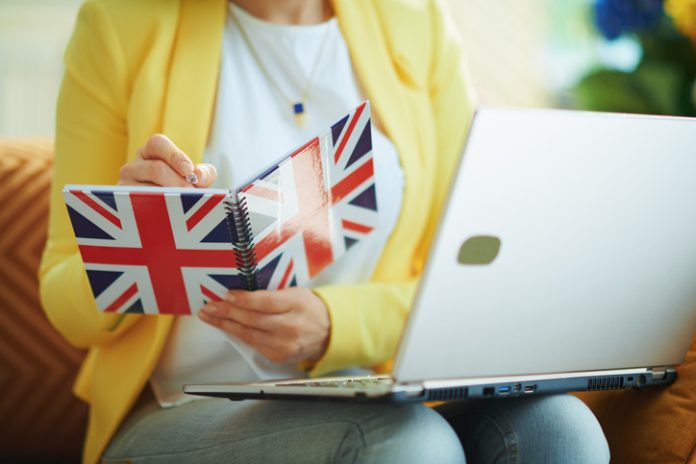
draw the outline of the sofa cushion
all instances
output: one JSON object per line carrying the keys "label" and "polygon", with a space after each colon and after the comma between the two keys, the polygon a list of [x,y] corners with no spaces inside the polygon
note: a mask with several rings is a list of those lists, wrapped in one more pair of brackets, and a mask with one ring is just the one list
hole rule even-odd
{"label": "sofa cushion", "polygon": [[678,367],[678,377],[674,384],[666,388],[584,393],[578,394],[593,410],[602,426],[610,445],[613,464],[696,464],[696,336],[695,338],[683,364]]}
{"label": "sofa cushion", "polygon": [[46,237],[48,205],[52,157],[52,142],[45,140],[0,140],[0,252],[0,392],[0,415],[3,419],[0,437],[0,462],[78,462],[85,430],[87,407],[71,393],[72,384],[84,353],[72,347],[51,327],[39,304],[37,272]]}

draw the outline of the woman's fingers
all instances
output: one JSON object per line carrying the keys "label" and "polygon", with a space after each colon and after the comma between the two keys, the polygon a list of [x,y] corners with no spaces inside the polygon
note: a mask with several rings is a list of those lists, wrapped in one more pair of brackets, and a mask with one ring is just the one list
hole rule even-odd
{"label": "woman's fingers", "polygon": [[291,310],[293,306],[297,304],[294,297],[294,289],[288,289],[283,291],[263,290],[254,291],[254,292],[231,290],[225,296],[225,300],[240,308],[272,314],[278,314],[287,312]]}
{"label": "woman's fingers", "polygon": [[221,329],[251,345],[269,359],[276,362],[284,362],[319,359],[327,349],[331,325],[328,309],[322,299],[309,289],[300,286],[282,290],[259,290],[254,292],[234,290],[228,292],[223,301],[212,302],[203,307],[198,314],[202,321]]}
{"label": "woman's fingers", "polygon": [[147,187],[158,187],[158,185],[153,183],[147,182],[140,182],[134,181],[127,184],[119,182],[119,185],[140,186]]}
{"label": "woman's fingers", "polygon": [[120,184],[130,185],[149,184],[160,186],[177,187],[191,187],[191,185],[179,174],[163,161],[154,159],[156,160],[136,160],[123,166],[119,172]]}
{"label": "woman's fingers", "polygon": [[242,309],[229,304],[225,302],[218,302],[216,303],[210,303],[201,309],[201,313],[205,315],[223,319],[228,319],[236,322],[259,330],[270,331],[275,331],[284,329],[287,325],[283,319],[269,314],[257,311]]}
{"label": "woman's fingers", "polygon": [[216,180],[217,174],[216,168],[211,164],[206,163],[202,163],[197,165],[194,171],[196,175],[198,181],[195,186],[201,188],[206,188],[211,186],[214,182]]}
{"label": "woman's fingers", "polygon": [[149,138],[145,145],[138,150],[136,159],[123,166],[119,173],[119,185],[151,185],[171,187],[210,187],[216,179],[217,173],[213,165],[205,163],[194,166],[189,157],[185,154],[168,138],[161,134],[155,134]]}
{"label": "woman's fingers", "polygon": [[200,311],[198,316],[205,322],[224,331],[228,334],[234,336],[248,345],[254,348],[270,360],[276,362],[286,362],[292,352],[289,342],[279,339],[275,333],[265,331],[247,325],[241,324],[231,319],[215,317],[204,311]]}
{"label": "woman's fingers", "polygon": [[138,155],[144,160],[159,160],[163,161],[182,177],[185,178],[194,172],[194,166],[189,157],[185,154],[167,137],[161,134],[155,134],[150,137],[145,145],[138,151]]}

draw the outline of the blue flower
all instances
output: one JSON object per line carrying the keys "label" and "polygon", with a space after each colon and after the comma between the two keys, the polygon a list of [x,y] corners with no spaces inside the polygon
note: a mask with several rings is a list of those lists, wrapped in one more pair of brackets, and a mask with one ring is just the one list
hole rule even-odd
{"label": "blue flower", "polygon": [[624,33],[634,31],[640,31],[648,29],[655,25],[664,14],[663,5],[663,0],[596,0],[594,8],[595,10],[595,22],[600,32],[609,40],[614,40]]}

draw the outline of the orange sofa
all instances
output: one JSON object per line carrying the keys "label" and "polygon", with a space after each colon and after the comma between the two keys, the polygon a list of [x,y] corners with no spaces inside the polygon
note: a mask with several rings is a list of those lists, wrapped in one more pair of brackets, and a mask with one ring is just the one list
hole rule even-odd
{"label": "orange sofa", "polygon": [[[0,292],[0,418],[3,431],[0,435],[0,462],[78,462],[87,415],[86,406],[71,395],[71,386],[84,353],[71,347],[50,326],[39,305],[36,274],[45,238],[52,154],[51,141],[0,140]],[[696,464],[696,337],[685,362],[680,368],[678,380],[668,388],[634,391],[595,392],[577,394],[594,410],[609,440],[614,464]]]}
{"label": "orange sofa", "polygon": [[71,347],[49,324],[39,304],[37,272],[41,253],[46,239],[48,200],[53,149],[50,141],[0,140],[0,257],[0,408],[0,421],[2,428],[0,435],[0,462],[79,462],[87,415],[87,407],[71,394],[71,386],[85,353]]}

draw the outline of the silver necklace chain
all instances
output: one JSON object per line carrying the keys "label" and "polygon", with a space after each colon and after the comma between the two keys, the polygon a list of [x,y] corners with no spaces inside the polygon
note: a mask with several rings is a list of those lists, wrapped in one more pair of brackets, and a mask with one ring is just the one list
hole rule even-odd
{"label": "silver necklace chain", "polygon": [[320,47],[311,70],[304,89],[299,100],[294,100],[288,97],[273,78],[260,57],[245,29],[230,7],[229,14],[240,32],[245,43],[257,65],[264,75],[266,79],[280,97],[286,100],[292,111],[295,122],[298,126],[303,127],[307,121],[308,117],[306,113],[306,103],[309,97],[311,86],[320,63],[325,47],[330,29],[327,24],[327,29],[322,38]]}

